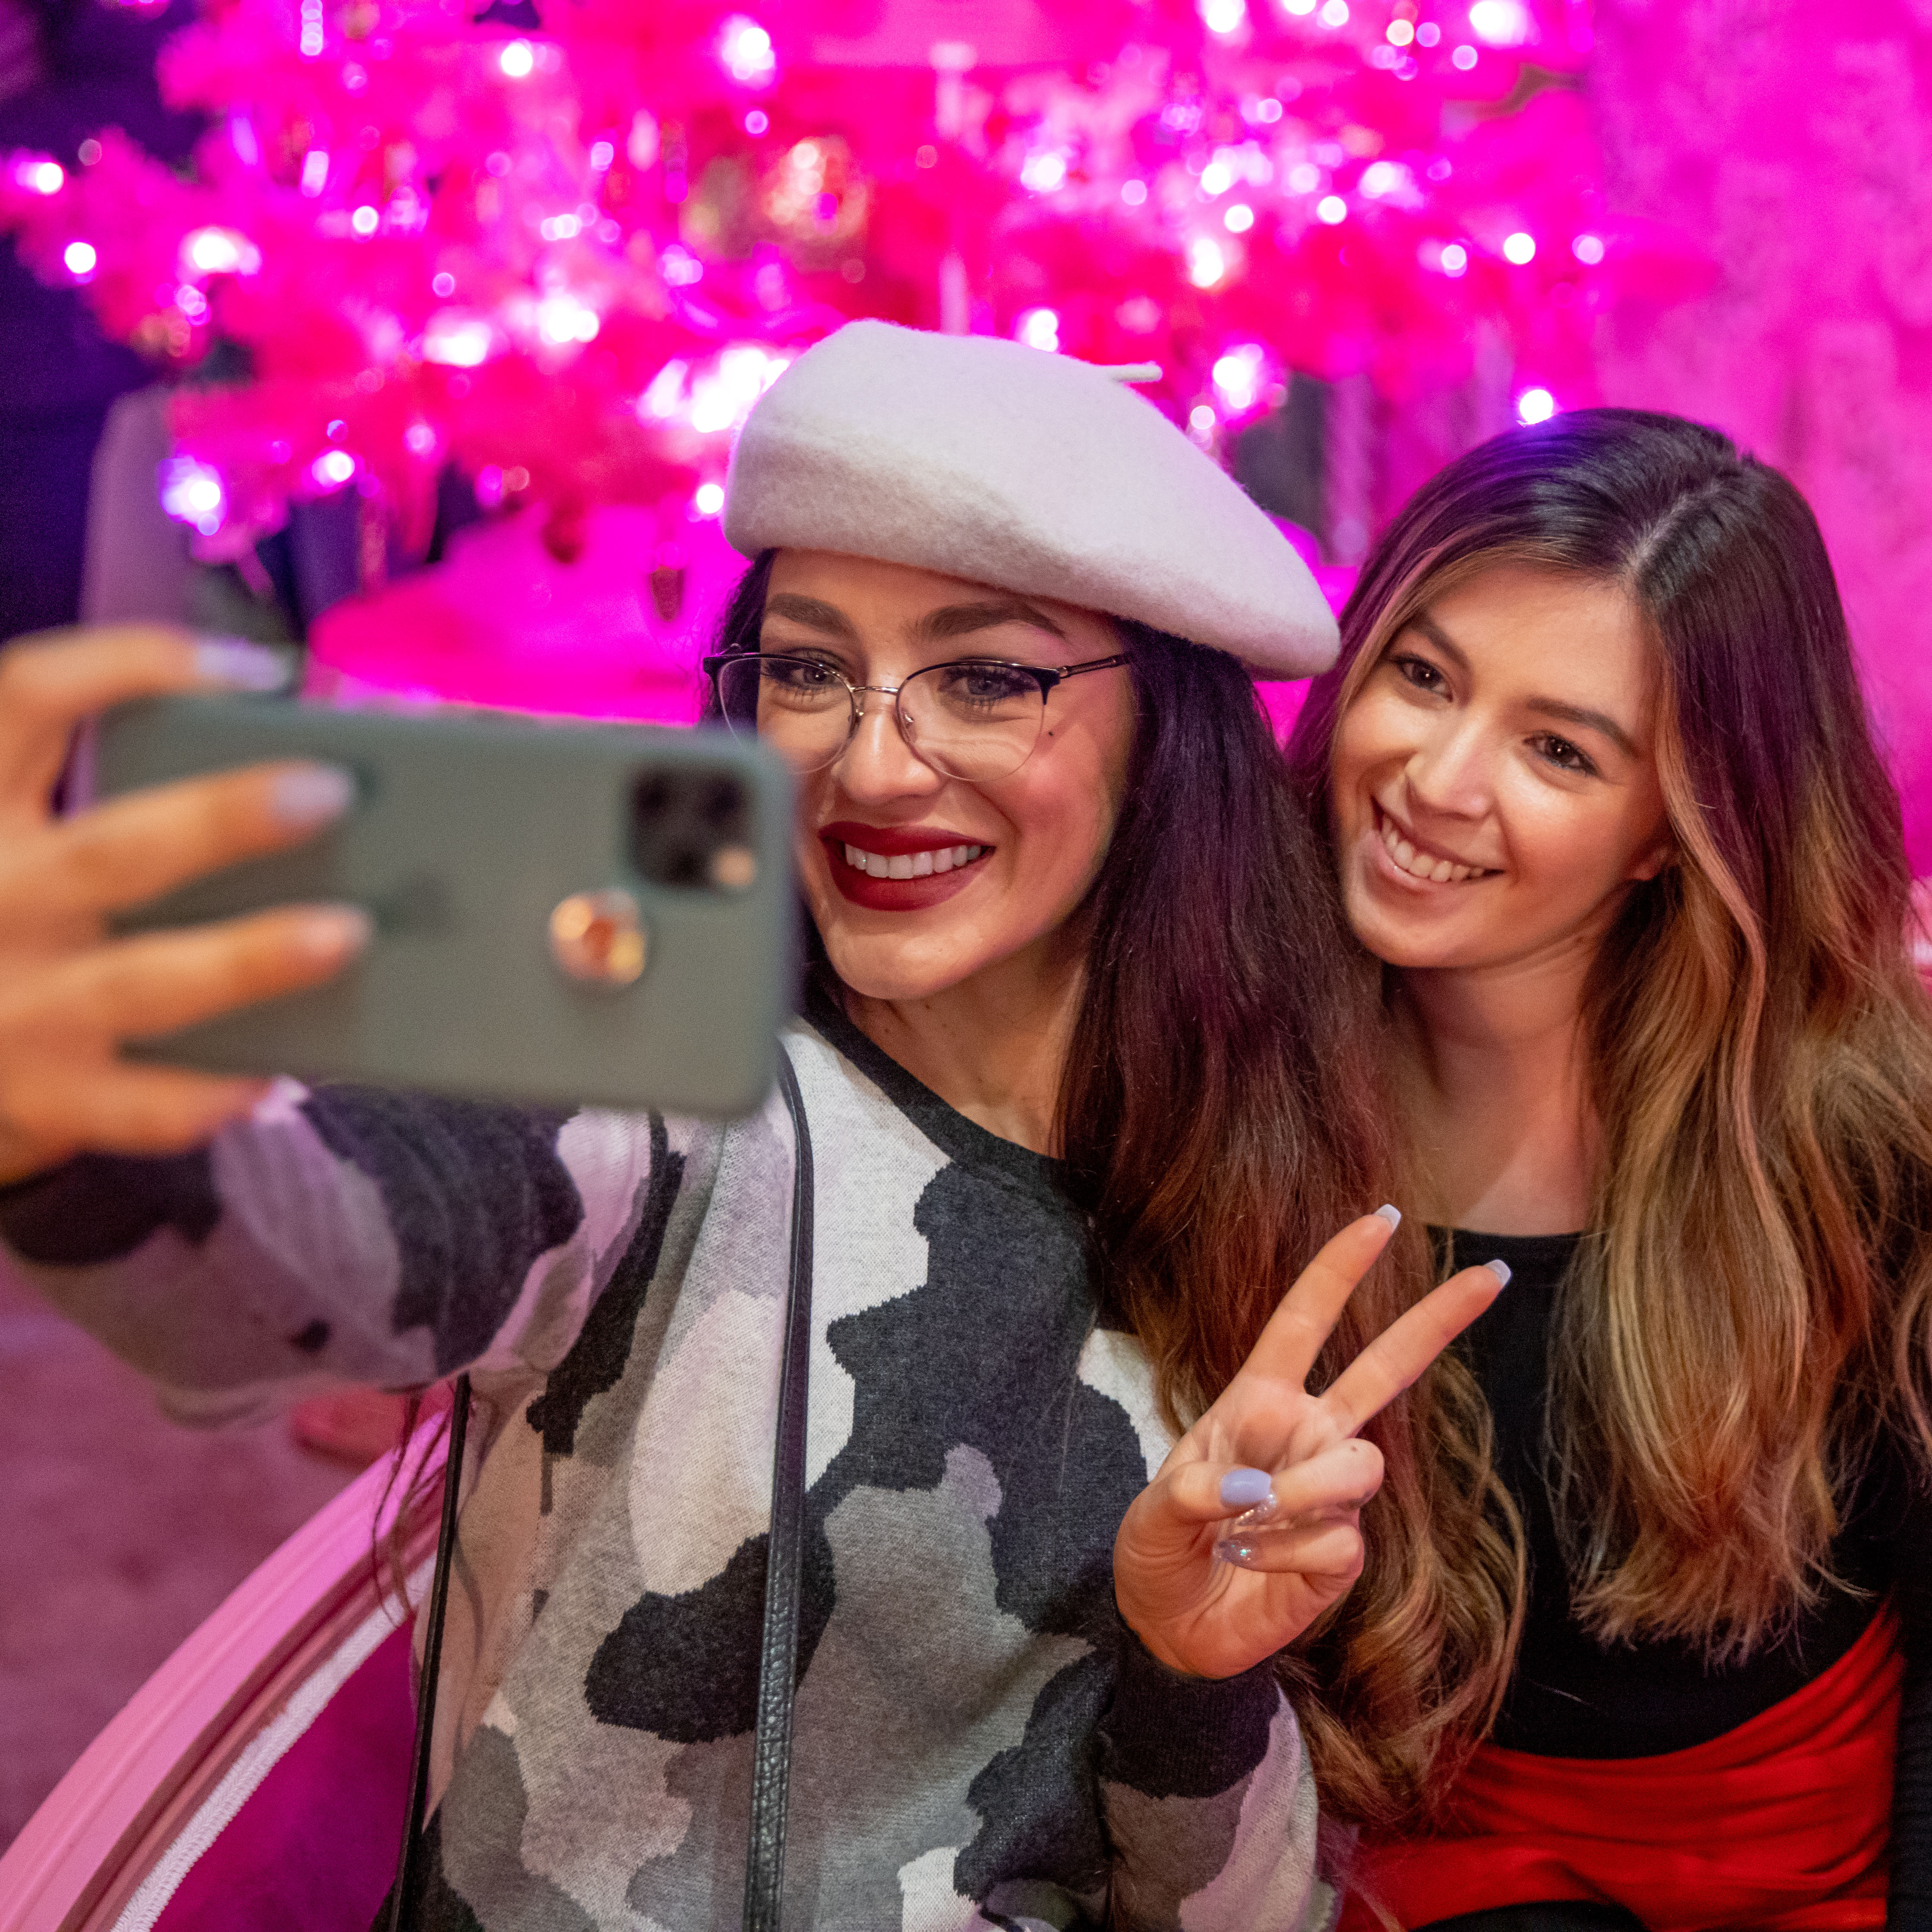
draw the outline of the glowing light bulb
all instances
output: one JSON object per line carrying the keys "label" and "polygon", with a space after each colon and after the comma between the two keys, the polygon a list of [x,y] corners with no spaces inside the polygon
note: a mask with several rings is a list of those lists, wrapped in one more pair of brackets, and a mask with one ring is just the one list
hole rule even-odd
{"label": "glowing light bulb", "polygon": [[92,244],[82,239],[68,243],[63,252],[63,262],[68,272],[77,279],[83,279],[92,275],[98,265],[98,252]]}
{"label": "glowing light bulb", "polygon": [[1539,386],[1526,388],[1516,398],[1516,410],[1520,422],[1527,426],[1548,421],[1558,410],[1557,401],[1550,390]]}
{"label": "glowing light bulb", "polygon": [[1397,194],[1412,185],[1408,170],[1399,164],[1385,160],[1372,162],[1364,170],[1360,183],[1361,192],[1370,199],[1377,199]]}
{"label": "glowing light bulb", "polygon": [[455,293],[455,278],[447,272],[440,272],[432,278],[431,284],[433,292],[440,298],[446,298]]}
{"label": "glowing light bulb", "polygon": [[1198,10],[1203,23],[1211,33],[1224,37],[1238,34],[1246,22],[1248,12],[1246,0],[1198,0]]}
{"label": "glowing light bulb", "polygon": [[424,328],[423,353],[425,360],[442,365],[466,368],[476,367],[488,360],[494,344],[494,331],[484,317],[455,310],[432,315]]}
{"label": "glowing light bulb", "polygon": [[1409,46],[1415,39],[1415,28],[1413,23],[1406,20],[1398,19],[1391,21],[1386,31],[1386,38],[1389,44],[1397,47]]}
{"label": "glowing light bulb", "polygon": [[508,42],[503,46],[498,57],[498,64],[502,72],[507,78],[520,80],[529,77],[536,67],[535,50],[529,41],[520,39]]}
{"label": "glowing light bulb", "polygon": [[1187,250],[1187,271],[1190,280],[1195,286],[1204,289],[1215,286],[1227,274],[1227,259],[1221,247],[1210,238],[1201,237],[1190,243]]}
{"label": "glowing light bulb", "polygon": [[1472,70],[1478,64],[1478,56],[1476,48],[1466,45],[1458,45],[1451,53],[1451,63],[1457,70],[1466,72]]}
{"label": "glowing light bulb", "polygon": [[1502,252],[1506,260],[1516,266],[1525,266],[1534,259],[1537,250],[1535,240],[1527,232],[1518,231],[1507,236],[1502,244]]}
{"label": "glowing light bulb", "polygon": [[544,343],[559,348],[573,344],[586,344],[596,338],[601,327],[597,313],[571,291],[560,289],[542,298],[536,304],[536,315],[538,334]]}
{"label": "glowing light bulb", "polygon": [[1312,162],[1303,161],[1292,166],[1287,172],[1286,184],[1292,192],[1305,194],[1314,192],[1322,184],[1322,171]]}
{"label": "glowing light bulb", "polygon": [[1350,10],[1346,0],[1327,0],[1320,8],[1317,16],[1322,25],[1332,29],[1337,29],[1346,25],[1350,17]]}
{"label": "glowing light bulb", "polygon": [[1268,373],[1268,353],[1260,344],[1249,343],[1230,350],[1219,357],[1213,366],[1211,379],[1216,392],[1228,414],[1238,416],[1252,409],[1260,398]]}
{"label": "glowing light bulb", "polygon": [[356,473],[356,459],[345,450],[332,449],[323,452],[312,464],[310,473],[316,483],[326,490],[337,488],[346,483]]}
{"label": "glowing light bulb", "polygon": [[404,439],[406,446],[412,453],[420,458],[426,458],[435,450],[436,442],[436,431],[426,422],[418,422],[410,424],[405,431]]}
{"label": "glowing light bulb", "polygon": [[1228,208],[1223,216],[1224,225],[1232,234],[1245,233],[1253,227],[1256,218],[1253,208],[1245,203],[1236,203]]}
{"label": "glowing light bulb", "polygon": [[640,398],[638,407],[640,417],[662,422],[674,416],[682,400],[684,381],[689,372],[689,364],[684,359],[674,358],[663,365]]}
{"label": "glowing light bulb", "polygon": [[1060,317],[1056,311],[1049,308],[1037,308],[1024,311],[1018,318],[1016,333],[1016,339],[1036,349],[1056,353],[1060,347],[1059,338]]}
{"label": "glowing light bulb", "polygon": [[176,455],[164,459],[156,472],[160,506],[171,519],[191,525],[205,536],[212,536],[220,528],[226,504],[225,487],[219,472],[188,455]]}
{"label": "glowing light bulb", "polygon": [[1474,0],[1467,14],[1472,31],[1490,46],[1510,46],[1522,45],[1532,38],[1532,27],[1528,10],[1521,0]]}
{"label": "glowing light bulb", "polygon": [[1148,196],[1146,183],[1138,179],[1129,179],[1123,184],[1120,190],[1121,200],[1129,206],[1138,207],[1144,204]]}
{"label": "glowing light bulb", "polygon": [[1218,420],[1216,411],[1208,404],[1202,404],[1196,406],[1190,412],[1189,429],[1197,440],[1204,442],[1211,438],[1217,425]]}
{"label": "glowing light bulb", "polygon": [[694,494],[692,506],[698,517],[707,518],[715,517],[722,511],[725,500],[725,492],[722,485],[715,482],[707,482],[699,485]]}
{"label": "glowing light bulb", "polygon": [[1202,170],[1200,178],[1201,192],[1211,199],[1226,191],[1233,184],[1234,178],[1233,171],[1226,161],[1217,159],[1209,163]]}
{"label": "glowing light bulb", "polygon": [[1442,274],[1452,279],[1460,278],[1466,272],[1468,262],[1468,251],[1461,244],[1452,242],[1444,245],[1441,250],[1440,265]]}
{"label": "glowing light bulb", "polygon": [[1318,0],[1283,0],[1288,13],[1293,16],[1304,16],[1314,12]]}
{"label": "glowing light bulb", "polygon": [[1021,184],[1032,192],[1045,194],[1055,192],[1066,182],[1067,166],[1065,158],[1054,150],[1040,150],[1028,155],[1020,169]]}
{"label": "glowing light bulb", "polygon": [[262,262],[260,251],[251,241],[235,230],[206,226],[192,231],[183,239],[179,251],[178,268],[184,279],[225,274],[254,274],[260,271]]}
{"label": "glowing light bulb", "polygon": [[1316,213],[1318,219],[1326,225],[1336,225],[1346,220],[1348,212],[1346,201],[1340,195],[1330,194],[1323,197],[1316,205]]}
{"label": "glowing light bulb", "polygon": [[1582,233],[1575,237],[1572,244],[1572,254],[1579,262],[1588,266],[1598,266],[1604,260],[1606,251],[1604,242],[1600,236],[1590,233]]}
{"label": "glowing light bulb", "polygon": [[721,25],[717,42],[718,59],[730,77],[741,86],[760,88],[769,86],[776,76],[776,61],[770,33],[756,21],[742,14],[728,16]]}
{"label": "glowing light bulb", "polygon": [[65,173],[58,162],[44,157],[28,157],[16,164],[14,171],[15,182],[24,190],[44,196],[51,196],[58,193],[64,184]]}
{"label": "glowing light bulb", "polygon": [[379,212],[373,206],[364,205],[356,208],[350,215],[350,226],[356,235],[365,238],[374,234],[380,225],[380,218]]}

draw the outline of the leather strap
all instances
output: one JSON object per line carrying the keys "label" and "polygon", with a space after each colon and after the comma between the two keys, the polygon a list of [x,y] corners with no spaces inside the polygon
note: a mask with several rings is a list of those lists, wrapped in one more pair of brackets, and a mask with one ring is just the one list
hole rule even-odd
{"label": "leather strap", "polygon": [[779,1047],[777,1081],[794,1126],[796,1150],[788,1286],[775,1456],[743,1917],[744,1932],[778,1932],[782,1924],[784,1845],[798,1648],[813,1274],[814,1184],[812,1148],[804,1104],[790,1058]]}
{"label": "leather strap", "polygon": [[[779,1932],[798,1637],[813,1270],[814,1184],[812,1148],[803,1101],[790,1058],[779,1046],[777,1082],[794,1130],[795,1160],[788,1291],[774,1467],[743,1918],[745,1932]],[[464,1374],[455,1382],[442,1504],[412,1761],[410,1805],[387,1916],[387,1932],[403,1932],[410,1920],[410,1891],[425,1809],[428,1766],[456,1524],[464,1437],[470,1403],[470,1378]]]}
{"label": "leather strap", "polygon": [[387,1919],[388,1932],[401,1932],[407,1922],[410,1887],[425,1810],[430,1755],[458,1508],[464,1443],[470,1406],[470,1383],[467,1373],[458,1376],[454,1383],[445,1462],[441,1519],[428,1615],[428,1630],[418,1696],[410,1778],[410,1802]]}

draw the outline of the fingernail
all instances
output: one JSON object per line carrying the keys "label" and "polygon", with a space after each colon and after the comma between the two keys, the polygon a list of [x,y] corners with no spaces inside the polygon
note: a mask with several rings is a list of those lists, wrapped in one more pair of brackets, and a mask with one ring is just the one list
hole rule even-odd
{"label": "fingernail", "polygon": [[317,961],[347,958],[364,950],[373,934],[373,922],[368,913],[356,907],[343,906],[316,909],[304,916],[297,929],[294,940],[298,949]]}
{"label": "fingernail", "polygon": [[1383,1219],[1388,1222],[1392,1230],[1399,1228],[1402,1219],[1401,1210],[1391,1204],[1384,1204],[1374,1210],[1374,1216]]}
{"label": "fingernail", "polygon": [[1511,1279],[1512,1271],[1508,1264],[1499,1258],[1492,1258],[1483,1264],[1495,1274],[1501,1284],[1506,1286]]}
{"label": "fingernail", "polygon": [[281,689],[289,683],[292,668],[285,654],[248,640],[226,635],[200,638],[194,646],[196,668],[203,677],[232,688],[254,692],[270,692]]}
{"label": "fingernail", "polygon": [[352,773],[340,766],[308,762],[286,770],[276,778],[271,790],[271,806],[274,814],[284,824],[296,827],[316,825],[340,818],[354,803],[357,788]]}
{"label": "fingernail", "polygon": [[1245,1510],[1268,1501],[1271,1496],[1272,1479],[1268,1472],[1250,1468],[1238,1468],[1228,1472],[1222,1480],[1219,1491],[1220,1502],[1229,1508]]}
{"label": "fingernail", "polygon": [[1237,1567],[1250,1568],[1258,1567],[1257,1559],[1261,1553],[1256,1544],[1245,1539],[1232,1537],[1217,1542],[1214,1554],[1221,1561]]}

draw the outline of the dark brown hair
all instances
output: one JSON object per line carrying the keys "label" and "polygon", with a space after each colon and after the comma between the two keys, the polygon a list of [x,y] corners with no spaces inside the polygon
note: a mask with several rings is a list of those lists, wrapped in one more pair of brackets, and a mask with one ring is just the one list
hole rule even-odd
{"label": "dark brown hair", "polygon": [[1604,1150],[1594,1180],[1592,1228],[1558,1305],[1550,1412],[1557,1502],[1579,1615],[1604,1639],[1676,1636],[1723,1658],[1762,1645],[1825,1588],[1845,1490],[1887,1420],[1932,1448],[1928,1343],[1932,1290],[1932,1015],[1908,955],[1909,880],[1896,794],[1872,740],[1834,574],[1815,519],[1792,484],[1714,431],[1664,415],[1595,409],[1498,436],[1449,466],[1414,497],[1377,549],[1344,616],[1341,661],[1313,687],[1289,746],[1295,779],[1318,824],[1328,824],[1330,756],[1338,720],[1391,640],[1447,588],[1498,562],[1544,568],[1620,586],[1649,638],[1660,677],[1656,751],[1676,857],[1655,880],[1632,890],[1592,970],[1582,1015]]}
{"label": "dark brown hair", "polygon": [[[1378,978],[1346,930],[1330,862],[1311,829],[1246,671],[1230,657],[1131,622],[1119,623],[1136,692],[1137,723],[1123,809],[1082,917],[1090,933],[1085,993],[1064,1075],[1058,1118],[1068,1190],[1087,1220],[1099,1293],[1146,1348],[1169,1419],[1183,1424],[1203,1409],[1240,1367],[1282,1297],[1322,1243],[1346,1223],[1390,1197],[1396,1156],[1378,1078]],[[1519,1563],[1512,1517],[1488,1472],[1486,1417],[1466,1370],[1448,1361],[1369,1427],[1388,1470],[1382,1496],[1364,1515],[1367,1562],[1357,1588],[1283,1660],[1330,1816],[1389,1825],[1425,1809],[1443,1744],[1479,1735],[1505,1679]],[[1422,1229],[1412,1222],[1353,1298],[1316,1371],[1324,1382],[1430,1285],[1430,1263]],[[748,571],[722,623],[721,652],[755,650],[770,568],[766,558]]]}

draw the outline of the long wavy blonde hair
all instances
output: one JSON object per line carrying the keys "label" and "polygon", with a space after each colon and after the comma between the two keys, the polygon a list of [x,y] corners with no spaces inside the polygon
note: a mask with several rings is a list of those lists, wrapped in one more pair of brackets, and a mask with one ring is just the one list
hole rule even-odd
{"label": "long wavy blonde hair", "polygon": [[1676,861],[1630,895],[1594,964],[1585,996],[1591,1089],[1603,1135],[1592,1230],[1558,1300],[1550,1417],[1555,1496],[1578,1616],[1604,1640],[1669,1636],[1698,1643],[1713,1660],[1750,1654],[1834,1584],[1830,1552],[1850,1485],[1886,1429],[1904,1436],[1922,1468],[1932,1454],[1932,1012],[1910,958],[1910,884],[1895,790],[1874,746],[1836,584],[1816,520],[1792,484],[1712,430],[1664,416],[1609,410],[1577,412],[1486,443],[1424,487],[1384,539],[1345,615],[1342,660],[1312,690],[1289,748],[1298,783],[1320,818],[1336,722],[1391,639],[1448,587],[1500,561],[1530,564],[1620,585],[1640,614],[1661,674],[1657,754]]}

